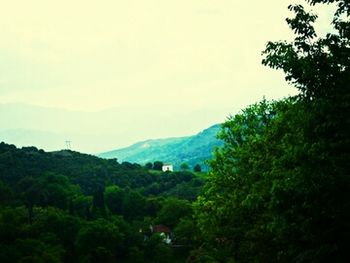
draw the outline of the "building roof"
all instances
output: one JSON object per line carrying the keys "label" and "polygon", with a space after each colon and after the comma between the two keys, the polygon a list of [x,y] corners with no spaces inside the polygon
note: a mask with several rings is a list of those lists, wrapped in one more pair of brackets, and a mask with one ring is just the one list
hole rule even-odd
{"label": "building roof", "polygon": [[171,232],[170,228],[167,227],[163,225],[157,225],[153,227],[153,232],[156,233],[165,233],[170,234]]}

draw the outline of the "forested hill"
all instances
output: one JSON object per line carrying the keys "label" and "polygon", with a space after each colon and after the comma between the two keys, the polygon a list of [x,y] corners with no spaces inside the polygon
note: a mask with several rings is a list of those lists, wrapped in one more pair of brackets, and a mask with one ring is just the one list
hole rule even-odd
{"label": "forested hill", "polygon": [[[137,164],[119,163],[114,159],[102,159],[98,157],[67,150],[52,152],[46,152],[33,147],[24,147],[20,149],[2,142],[0,146],[0,262],[126,262],[184,262],[193,244],[194,228],[192,202],[198,195],[204,183],[200,173],[196,175],[188,171],[164,173],[160,171],[150,170]],[[163,229],[170,229],[176,238],[172,238],[173,248],[165,243],[162,236],[150,229],[150,225]]]}
{"label": "forested hill", "polygon": [[[64,176],[71,183],[78,186],[83,194],[90,195],[101,189],[103,189],[109,185],[116,185],[119,187],[140,190],[143,194],[147,195],[151,193],[157,195],[166,191],[171,192],[171,188],[177,186],[179,189],[179,183],[190,181],[196,177],[189,172],[184,172],[172,173],[175,175],[167,175],[166,177],[156,171],[151,171],[138,164],[126,162],[119,163],[114,159],[103,159],[98,157],[69,150],[64,150],[52,152],[46,152],[35,147],[29,147],[17,148],[16,146],[0,142],[0,182],[11,187],[16,185],[22,180],[28,178],[35,180],[46,174],[54,174]],[[165,187],[162,181],[173,180],[169,185],[168,181]],[[192,195],[188,193],[187,198],[193,199],[195,194]],[[154,183],[157,183],[157,190],[154,189]],[[178,175],[178,180],[171,178]],[[189,178],[183,180],[184,176]]]}
{"label": "forested hill", "polygon": [[102,153],[97,156],[107,158],[116,158],[121,161],[134,162],[144,164],[148,162],[153,162],[158,160],[174,164],[178,168],[183,163],[187,163],[191,168],[197,164],[201,164],[203,166],[204,161],[212,158],[214,148],[223,144],[216,136],[220,129],[220,125],[216,124],[195,135],[186,137],[171,138],[142,141],[125,148]]}
{"label": "forested hill", "polygon": [[[94,156],[67,150],[52,152],[46,152],[35,147],[24,147],[20,149],[11,144],[0,143],[0,168],[1,180],[11,184],[15,184],[26,177],[31,177],[35,179],[44,173],[48,172],[60,174],[66,176],[73,183],[79,184],[84,193],[90,194],[103,185],[113,182],[123,186],[128,186],[133,183],[132,180],[140,169],[139,165],[123,165],[116,162],[116,160],[104,160]],[[133,177],[129,178],[128,174],[134,168],[136,170]]]}

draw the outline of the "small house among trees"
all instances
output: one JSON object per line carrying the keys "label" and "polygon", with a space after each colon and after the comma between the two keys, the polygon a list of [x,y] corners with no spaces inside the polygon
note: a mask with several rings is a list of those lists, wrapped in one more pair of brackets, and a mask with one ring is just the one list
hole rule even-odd
{"label": "small house among trees", "polygon": [[170,229],[167,226],[161,225],[152,226],[151,224],[150,228],[152,233],[154,234],[158,234],[163,238],[163,242],[167,243],[165,244],[170,244],[172,243],[171,234],[172,233]]}
{"label": "small house among trees", "polygon": [[173,170],[173,165],[171,164],[164,164],[162,167],[162,171],[165,172],[169,171],[172,172]]}

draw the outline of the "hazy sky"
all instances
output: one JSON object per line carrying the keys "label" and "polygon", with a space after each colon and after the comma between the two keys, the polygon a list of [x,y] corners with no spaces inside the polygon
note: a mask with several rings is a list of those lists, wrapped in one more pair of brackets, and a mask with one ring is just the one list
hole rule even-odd
{"label": "hazy sky", "polygon": [[282,74],[261,66],[261,52],[268,40],[287,39],[291,34],[284,20],[288,14],[287,5],[293,1],[287,0],[244,1],[222,0],[152,0],[142,1],[94,0],[62,0],[58,1],[40,0],[23,1],[19,0],[1,1],[0,22],[0,98],[2,103],[16,102],[70,109],[93,111],[114,107],[171,104],[192,108],[243,106],[261,99],[264,94],[269,98],[275,98],[294,93],[294,89],[286,87]]}
{"label": "hazy sky", "polygon": [[[0,0],[0,139],[18,145],[33,145],[51,150],[61,148],[65,139],[72,139],[76,150],[95,152],[127,145],[140,140],[152,138],[189,135],[222,121],[229,115],[235,113],[240,109],[263,98],[279,98],[297,93],[295,89],[287,86],[282,72],[272,70],[261,65],[261,53],[268,41],[289,39],[293,36],[284,19],[291,14],[286,8],[293,0],[263,0],[248,1],[226,0],[72,0],[29,0]],[[327,8],[317,9],[321,19],[317,25],[319,32],[327,32],[332,12]],[[66,109],[57,112],[46,107]],[[27,107],[20,104],[36,105],[41,107]]]}

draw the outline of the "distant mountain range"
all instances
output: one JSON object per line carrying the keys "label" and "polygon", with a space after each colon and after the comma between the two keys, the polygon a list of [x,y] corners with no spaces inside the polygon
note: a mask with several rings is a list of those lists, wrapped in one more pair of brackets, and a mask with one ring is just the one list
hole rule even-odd
{"label": "distant mountain range", "polygon": [[220,129],[220,124],[215,125],[210,127],[197,134],[192,136],[161,139],[152,139],[136,143],[128,147],[98,154],[98,156],[104,158],[117,158],[119,162],[128,161],[143,164],[149,162],[160,161],[173,164],[177,170],[182,163],[187,163],[192,168],[197,164],[201,165],[203,169],[206,169],[205,160],[212,159],[214,148],[222,145],[222,142],[216,138],[217,134]]}
{"label": "distant mountain range", "polygon": [[94,154],[106,151],[110,149],[117,149],[128,146],[135,142],[142,141],[152,138],[176,137],[180,135],[188,136],[196,133],[204,127],[208,127],[214,123],[219,123],[224,121],[229,113],[235,109],[192,109],[184,107],[167,105],[153,105],[148,107],[132,108],[119,107],[98,111],[75,111],[57,108],[52,108],[23,104],[4,104],[0,102],[0,140],[20,147],[34,145],[47,151],[54,151],[65,148],[65,140],[72,141],[72,150]]}

